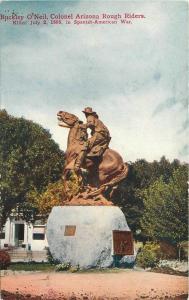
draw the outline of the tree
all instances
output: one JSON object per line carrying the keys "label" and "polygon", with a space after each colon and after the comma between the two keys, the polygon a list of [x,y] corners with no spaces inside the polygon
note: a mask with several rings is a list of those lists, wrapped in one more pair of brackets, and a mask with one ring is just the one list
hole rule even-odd
{"label": "tree", "polygon": [[50,133],[41,126],[31,121],[21,118],[16,118],[8,114],[5,110],[0,110],[0,159],[1,181],[1,200],[0,198],[1,227],[5,222],[11,211],[18,203],[22,210],[26,207],[27,214],[30,207],[32,209],[27,201],[29,193],[32,191],[43,192],[49,183],[57,181],[61,177],[64,161],[64,154],[53,140]]}
{"label": "tree", "polygon": [[51,210],[54,206],[58,206],[65,205],[66,202],[75,195],[77,195],[80,190],[81,186],[81,183],[79,177],[73,172],[70,177],[68,181],[66,181],[61,179],[53,183],[48,184],[47,188],[41,193],[39,193],[36,191],[31,191],[28,195],[28,200],[32,207],[36,209],[39,213],[42,219],[43,219],[45,223]]}
{"label": "tree", "polygon": [[158,161],[149,162],[144,159],[137,160],[136,162],[129,162],[129,170],[128,177],[123,181],[119,184],[118,188],[114,193],[112,199],[114,203],[121,207],[126,217],[128,223],[134,235],[137,240],[146,240],[146,236],[143,233],[141,225],[141,221],[143,214],[144,209],[143,196],[142,192],[146,189],[158,179],[162,177],[163,182],[168,182],[174,171],[181,166],[179,160],[173,160],[173,162],[169,162],[164,156]]}
{"label": "tree", "polygon": [[141,220],[141,225],[143,229],[146,236],[155,240],[165,240],[177,245],[179,249],[182,241],[186,240],[188,235],[187,226],[187,165],[181,165],[174,171],[171,177],[168,182],[164,182],[162,176],[142,192],[144,199],[144,212],[143,216]]}

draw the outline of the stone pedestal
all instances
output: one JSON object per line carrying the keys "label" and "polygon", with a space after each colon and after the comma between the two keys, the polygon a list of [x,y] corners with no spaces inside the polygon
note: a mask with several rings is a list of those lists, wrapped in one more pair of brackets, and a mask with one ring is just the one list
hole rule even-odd
{"label": "stone pedestal", "polygon": [[121,230],[130,231],[124,215],[119,207],[113,206],[63,206],[61,207],[54,207],[49,216],[47,224],[47,237],[50,250],[54,258],[66,263],[70,262],[74,266],[78,265],[82,268],[103,267],[110,267],[113,263],[113,236],[112,234],[113,230]]}

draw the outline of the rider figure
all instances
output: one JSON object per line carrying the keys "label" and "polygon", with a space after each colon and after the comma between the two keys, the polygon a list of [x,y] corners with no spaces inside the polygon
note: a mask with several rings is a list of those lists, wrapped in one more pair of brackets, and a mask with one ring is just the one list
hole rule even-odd
{"label": "rider figure", "polygon": [[87,121],[87,128],[91,128],[91,136],[88,140],[83,149],[79,154],[75,162],[75,170],[78,170],[81,166],[86,156],[90,158],[95,157],[99,158],[100,157],[101,157],[104,152],[108,147],[111,139],[109,132],[109,131],[106,126],[105,126],[101,120],[99,120],[98,116],[95,111],[94,113],[91,107],[86,107],[83,112],[85,114]]}

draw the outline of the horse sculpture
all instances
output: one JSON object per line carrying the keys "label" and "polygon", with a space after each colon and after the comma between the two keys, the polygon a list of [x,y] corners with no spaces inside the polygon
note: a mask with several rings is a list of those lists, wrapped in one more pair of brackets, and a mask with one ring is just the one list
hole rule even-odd
{"label": "horse sculpture", "polygon": [[[81,167],[88,171],[88,186],[92,188],[88,191],[88,197],[96,196],[100,194],[110,187],[114,189],[116,188],[118,183],[126,177],[128,173],[128,165],[124,163],[122,157],[115,151],[109,148],[104,151],[104,152],[100,158],[91,158],[87,157],[83,163]],[[81,121],[73,114],[67,113],[69,112],[59,111],[57,115],[59,122],[59,126],[69,128],[69,131],[67,145],[67,149],[65,155],[66,158],[63,177],[64,176],[65,180],[70,171],[74,171],[75,160],[82,149],[81,137],[87,137],[87,129],[85,124]]]}

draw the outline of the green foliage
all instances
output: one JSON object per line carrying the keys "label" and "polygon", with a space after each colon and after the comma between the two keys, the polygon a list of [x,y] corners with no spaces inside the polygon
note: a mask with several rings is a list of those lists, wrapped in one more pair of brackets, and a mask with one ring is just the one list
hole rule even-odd
{"label": "green foliage", "polygon": [[80,269],[79,265],[75,266],[71,266],[69,270],[71,273],[76,273],[76,272],[80,271]]}
{"label": "green foliage", "polygon": [[49,183],[45,190],[41,193],[39,193],[35,190],[36,191],[33,190],[28,193],[28,200],[31,205],[37,209],[37,210],[40,214],[42,219],[46,220],[51,210],[54,206],[58,206],[62,205],[64,200],[66,199],[66,195],[64,185],[62,180],[61,179],[54,183]]}
{"label": "green foliage", "polygon": [[[137,240],[142,240],[146,241],[147,239],[146,235],[143,233],[143,229],[141,225],[141,218],[142,220],[145,205],[144,200],[143,191],[147,189],[152,184],[161,177],[163,182],[168,183],[173,174],[174,171],[178,169],[181,165],[179,161],[175,159],[171,163],[163,156],[160,161],[147,162],[146,160],[142,159],[137,161],[133,163],[129,163],[129,170],[128,177],[123,181],[119,184],[118,189],[114,192],[112,201],[117,205],[121,207],[127,219],[129,225],[134,235]],[[184,166],[187,168],[187,165]],[[185,180],[186,183],[186,177]]]}
{"label": "green foliage", "polygon": [[180,248],[181,254],[180,252],[181,256],[181,260],[182,259],[187,261],[189,256],[189,242],[187,241],[183,241],[182,243],[181,241]]}
{"label": "green foliage", "polygon": [[52,139],[50,133],[39,125],[23,118],[16,118],[9,115],[5,110],[0,110],[0,157],[1,181],[1,201],[0,206],[1,212],[1,222],[4,223],[12,208],[18,204],[23,213],[30,210],[29,219],[34,212],[34,207],[27,205],[26,210],[24,203],[26,203],[28,199],[28,194],[33,191],[36,192],[41,193],[49,183],[57,181],[60,177],[63,169],[64,157],[63,153]]}
{"label": "green foliage", "polygon": [[58,271],[65,271],[69,270],[72,266],[71,267],[71,263],[67,262],[69,263],[63,263],[56,265],[55,270]]}
{"label": "green foliage", "polygon": [[160,248],[158,244],[154,243],[147,242],[142,249],[138,254],[136,260],[136,264],[141,267],[144,268],[150,268],[154,267],[158,264],[159,260],[159,250]]}
{"label": "green foliage", "polygon": [[70,199],[80,191],[81,185],[80,178],[73,172],[72,172],[69,178],[70,179],[66,181],[61,179],[54,183],[50,183],[47,187],[42,193],[37,193],[39,192],[33,190],[28,193],[28,200],[31,205],[35,208],[37,209],[44,221],[46,220],[52,208],[55,206],[63,205],[64,203]]}
{"label": "green foliage", "polygon": [[169,259],[169,260],[172,259],[176,259],[178,255],[178,253],[176,245],[171,244],[171,243],[164,240],[160,240],[162,241],[159,241],[161,258],[162,260]]}
{"label": "green foliage", "polygon": [[83,179],[79,176],[73,171],[71,171],[69,178],[69,180],[64,181],[64,187],[66,195],[66,199],[70,199],[74,196],[78,194],[82,189],[83,185],[82,180]]}
{"label": "green foliage", "polygon": [[180,244],[182,241],[187,239],[188,228],[187,227],[187,167],[184,165],[178,168],[174,171],[172,176],[167,183],[163,181],[163,178],[161,177],[153,183],[146,189],[142,192],[144,199],[144,205],[145,207],[143,216],[141,220],[141,224],[142,228],[147,236],[154,239],[171,241],[171,243]]}
{"label": "green foliage", "polygon": [[66,263],[62,263],[55,266],[55,271],[59,272],[62,271],[68,271],[68,270],[72,273],[78,272],[80,269],[79,265],[75,266],[72,266],[70,262]]}
{"label": "green foliage", "polygon": [[3,250],[0,250],[0,270],[7,269],[7,268],[10,264],[11,261],[10,256],[7,251]]}

